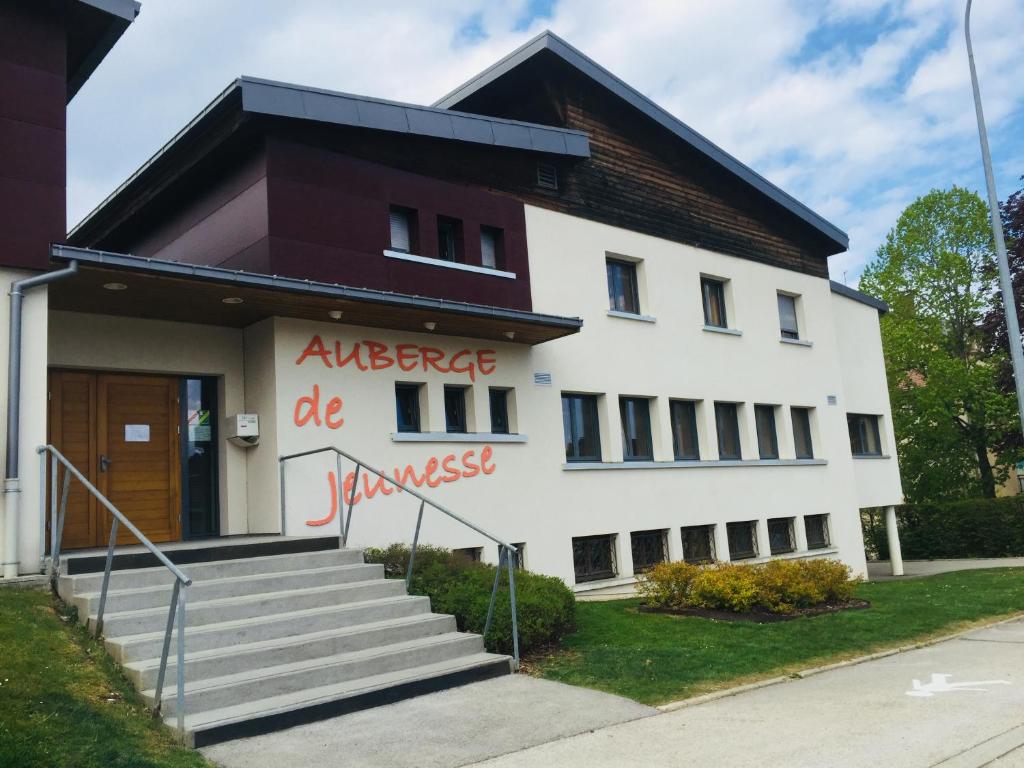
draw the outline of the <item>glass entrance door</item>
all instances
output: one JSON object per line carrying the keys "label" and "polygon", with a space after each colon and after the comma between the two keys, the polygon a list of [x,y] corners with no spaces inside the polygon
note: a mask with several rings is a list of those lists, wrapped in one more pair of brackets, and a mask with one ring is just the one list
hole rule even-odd
{"label": "glass entrance door", "polygon": [[185,538],[199,538],[219,535],[218,485],[218,443],[217,380],[210,377],[188,377],[182,380],[182,428],[182,488],[183,534]]}

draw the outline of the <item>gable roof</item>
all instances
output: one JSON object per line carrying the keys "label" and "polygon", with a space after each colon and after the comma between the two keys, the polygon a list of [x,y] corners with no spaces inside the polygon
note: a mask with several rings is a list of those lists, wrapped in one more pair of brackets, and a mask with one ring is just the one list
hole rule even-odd
{"label": "gable roof", "polygon": [[435,102],[434,107],[454,108],[471,96],[543,51],[553,53],[574,68],[666,129],[740,180],[813,227],[843,250],[849,248],[849,239],[846,233],[714,144],[635,89],[550,31],[544,31],[490,67]]}

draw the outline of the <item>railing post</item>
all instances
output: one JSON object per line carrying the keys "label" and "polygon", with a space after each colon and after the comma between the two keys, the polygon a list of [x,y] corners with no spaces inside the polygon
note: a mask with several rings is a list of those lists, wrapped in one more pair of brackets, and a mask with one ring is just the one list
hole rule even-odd
{"label": "railing post", "polygon": [[97,638],[101,635],[103,624],[103,619],[112,564],[114,549],[116,543],[118,524],[118,519],[114,516],[112,524],[101,591],[100,600],[98,611],[95,634]]}
{"label": "railing post", "polygon": [[499,557],[492,589],[483,635],[485,641],[492,624],[495,607],[498,588],[502,567],[502,563],[506,556],[506,551],[504,545],[499,545]]}
{"label": "railing post", "polygon": [[[46,453],[45,449],[37,449],[40,458],[39,487],[39,514],[40,536],[39,542],[40,554],[40,571],[42,574],[46,561]],[[52,577],[52,561],[48,573]]]}
{"label": "railing post", "polygon": [[345,519],[343,487],[342,466],[341,467],[342,458],[339,454],[335,453],[336,463],[336,472],[335,476],[336,496],[338,500],[339,539],[342,543],[341,546],[344,546],[345,531]]}
{"label": "railing post", "polygon": [[354,480],[351,493],[350,492],[349,506],[347,518],[344,522],[342,537],[342,547],[347,547],[348,534],[351,522],[361,466],[357,461],[354,476]]}
{"label": "railing post", "polygon": [[285,481],[285,461],[279,458],[279,475],[280,497],[281,532],[282,537],[286,535],[286,504]]}
{"label": "railing post", "polygon": [[56,546],[57,503],[57,486],[58,460],[55,454],[51,459],[50,482],[50,512],[49,516],[51,528],[51,568],[54,550]]}
{"label": "railing post", "polygon": [[153,714],[159,716],[162,703],[162,692],[164,683],[172,632],[176,615],[177,603],[181,582],[175,577],[173,587],[163,645],[157,683],[156,683]]}
{"label": "railing post", "polygon": [[511,552],[506,552],[506,561],[508,572],[510,595],[513,648],[514,666],[518,672],[520,664],[516,598],[514,572],[515,568],[512,562]]}
{"label": "railing post", "polygon": [[177,687],[176,706],[177,726],[180,738],[184,741],[185,733],[184,719],[185,715],[185,638],[186,612],[186,595],[187,589],[179,589],[177,599],[177,624],[178,628],[177,639]]}
{"label": "railing post", "polygon": [[58,517],[52,525],[55,530],[51,552],[51,580],[56,580],[59,575],[60,557],[63,531],[65,520],[70,487],[71,473],[65,468]]}
{"label": "railing post", "polygon": [[413,571],[414,561],[420,532],[424,509],[425,502],[421,501],[418,514],[414,535],[410,552],[410,556],[407,567],[406,580],[406,591],[408,592],[411,582]]}

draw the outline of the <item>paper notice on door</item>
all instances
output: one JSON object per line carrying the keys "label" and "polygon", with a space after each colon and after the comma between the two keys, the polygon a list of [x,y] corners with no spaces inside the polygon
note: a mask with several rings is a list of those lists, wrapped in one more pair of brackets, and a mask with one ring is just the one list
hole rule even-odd
{"label": "paper notice on door", "polygon": [[150,424],[126,424],[124,430],[125,434],[124,438],[125,442],[150,442]]}

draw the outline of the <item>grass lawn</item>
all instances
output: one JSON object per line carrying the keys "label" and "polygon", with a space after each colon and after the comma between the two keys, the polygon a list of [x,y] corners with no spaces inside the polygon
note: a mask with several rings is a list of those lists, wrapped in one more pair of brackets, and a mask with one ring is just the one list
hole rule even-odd
{"label": "grass lawn", "polygon": [[531,671],[551,679],[610,692],[649,704],[661,704],[760,678],[776,676],[950,632],[980,621],[1024,610],[1024,568],[958,572],[908,581],[865,583],[858,588],[857,595],[872,602],[872,608],[762,625],[637,612],[638,599],[578,604],[578,631],[565,639],[562,650],[531,663]]}
{"label": "grass lawn", "polygon": [[0,590],[0,766],[31,768],[192,768],[211,766],[198,753],[175,745],[172,732],[156,722],[116,665],[82,627],[57,614],[49,592],[5,588]]}

